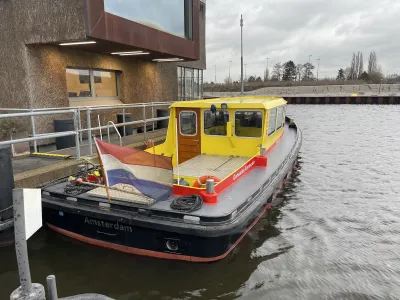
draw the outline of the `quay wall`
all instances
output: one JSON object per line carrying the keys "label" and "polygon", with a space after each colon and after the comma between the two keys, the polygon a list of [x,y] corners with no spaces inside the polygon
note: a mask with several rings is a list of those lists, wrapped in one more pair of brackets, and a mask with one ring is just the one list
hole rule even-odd
{"label": "quay wall", "polygon": [[[337,85],[315,86],[268,87],[252,91],[244,92],[245,96],[268,96],[283,97],[290,104],[400,104],[400,84],[365,84],[361,85]],[[229,97],[241,96],[241,92],[204,92],[204,98]]]}
{"label": "quay wall", "polygon": [[316,105],[331,104],[366,104],[370,105],[374,104],[379,105],[400,105],[400,96],[386,96],[382,97],[372,96],[343,96],[339,97],[331,96],[324,96],[302,97],[294,97],[282,96],[289,104],[312,104]]}

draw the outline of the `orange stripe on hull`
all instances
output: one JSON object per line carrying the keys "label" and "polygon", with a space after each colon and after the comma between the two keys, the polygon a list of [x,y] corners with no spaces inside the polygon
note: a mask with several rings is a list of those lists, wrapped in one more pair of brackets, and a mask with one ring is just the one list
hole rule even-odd
{"label": "orange stripe on hull", "polygon": [[46,223],[49,227],[51,229],[59,233],[74,239],[90,244],[97,246],[111,249],[126,253],[131,254],[154,257],[164,259],[180,260],[184,261],[197,262],[210,262],[220,260],[226,257],[239,243],[243,238],[255,225],[264,214],[268,210],[270,209],[270,204],[267,204],[257,217],[247,229],[231,247],[228,251],[221,255],[216,257],[208,258],[197,257],[160,252],[132,247],[125,246],[95,239],[90,238],[82,235],[65,230],[48,223]]}

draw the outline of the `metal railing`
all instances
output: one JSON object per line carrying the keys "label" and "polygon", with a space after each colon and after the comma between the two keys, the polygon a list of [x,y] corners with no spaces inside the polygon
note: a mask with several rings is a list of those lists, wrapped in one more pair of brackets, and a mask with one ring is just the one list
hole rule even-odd
{"label": "metal railing", "polygon": [[[83,133],[87,132],[88,142],[89,154],[93,154],[93,141],[92,139],[93,131],[99,130],[101,135],[102,129],[106,129],[109,136],[109,129],[114,128],[121,137],[117,129],[119,127],[123,127],[124,136],[126,136],[126,126],[131,125],[143,125],[144,139],[146,139],[147,125],[152,123],[152,130],[155,131],[155,122],[169,119],[169,116],[156,118],[154,116],[154,107],[168,107],[174,102],[153,102],[151,103],[123,104],[119,105],[86,106],[82,107],[54,108],[25,109],[11,108],[0,108],[0,119],[30,117],[31,133],[31,137],[18,139],[12,139],[0,142],[0,145],[11,145],[26,142],[32,142],[34,151],[38,152],[37,141],[60,137],[75,136],[76,158],[80,160],[81,152],[81,147],[83,143]],[[73,114],[74,130],[61,132],[38,134],[36,129],[35,117],[47,116],[57,114]],[[123,117],[122,123],[115,124],[110,121],[105,125],[101,127],[99,115],[98,116],[99,126],[92,128],[91,121],[92,112],[111,112],[109,111],[121,110]],[[142,109],[142,119],[130,122],[126,122],[126,109]],[[86,118],[86,128],[82,128],[82,113],[84,113]],[[146,118],[146,108],[151,108],[151,118]]]}

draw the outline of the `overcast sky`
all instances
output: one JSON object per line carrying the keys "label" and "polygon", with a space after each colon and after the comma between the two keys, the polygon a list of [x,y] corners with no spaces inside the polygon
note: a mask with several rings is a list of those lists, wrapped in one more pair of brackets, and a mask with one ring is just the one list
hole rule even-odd
{"label": "overcast sky", "polygon": [[262,76],[266,67],[269,58],[270,73],[275,63],[293,60],[295,64],[308,62],[310,53],[312,62],[316,67],[318,58],[320,58],[320,77],[336,76],[338,68],[344,68],[350,65],[352,53],[356,51],[362,51],[364,56],[364,69],[368,63],[367,59],[371,50],[375,50],[384,74],[388,71],[394,73],[400,72],[400,42],[399,38],[400,20],[400,0],[248,0],[244,1],[230,0],[207,0],[206,46],[207,50],[207,70],[205,74],[205,81],[214,81],[214,66],[217,65],[217,82],[222,82],[228,75],[229,63],[231,59],[231,72],[233,80],[238,80],[240,76],[240,31],[239,20],[242,12],[244,20],[244,60],[247,65],[247,76],[253,75]]}

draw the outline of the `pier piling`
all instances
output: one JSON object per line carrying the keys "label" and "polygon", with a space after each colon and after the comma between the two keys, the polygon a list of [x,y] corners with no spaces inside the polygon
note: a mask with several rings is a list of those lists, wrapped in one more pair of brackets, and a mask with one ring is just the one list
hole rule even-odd
{"label": "pier piling", "polygon": [[58,296],[56,283],[56,279],[54,275],[49,275],[46,279],[47,284],[48,296],[48,300],[58,300]]}

